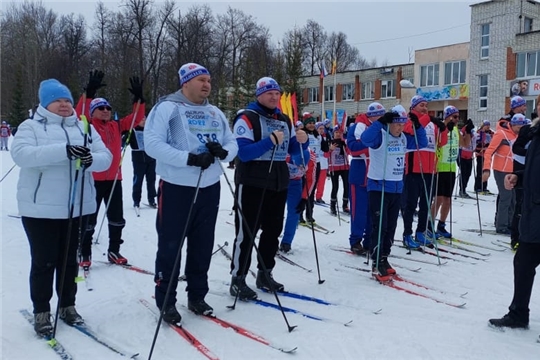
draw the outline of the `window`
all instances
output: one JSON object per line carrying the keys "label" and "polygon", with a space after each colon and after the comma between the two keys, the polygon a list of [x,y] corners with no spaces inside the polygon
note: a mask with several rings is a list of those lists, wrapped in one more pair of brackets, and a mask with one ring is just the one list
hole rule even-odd
{"label": "window", "polygon": [[531,18],[525,17],[524,20],[524,33],[525,33],[533,31],[533,19]]}
{"label": "window", "polygon": [[444,85],[458,84],[462,84],[466,82],[466,61],[461,61],[449,62],[445,63]]}
{"label": "window", "polygon": [[374,89],[373,82],[363,82],[362,85],[361,98],[364,99],[374,99]]}
{"label": "window", "polygon": [[535,101],[536,100],[526,100],[526,105],[527,109],[525,114],[531,114],[535,112],[536,112]]}
{"label": "window", "polygon": [[490,24],[485,24],[481,25],[481,52],[480,57],[481,59],[485,59],[489,57],[489,51],[490,31]]}
{"label": "window", "polygon": [[324,89],[324,101],[333,101],[334,99],[334,87],[332,86],[325,86]]}
{"label": "window", "polygon": [[313,87],[308,89],[308,102],[312,103],[315,102],[319,102],[319,87]]}
{"label": "window", "polygon": [[517,56],[517,78],[525,77],[536,76],[540,75],[540,51],[535,52],[519,53]]}
{"label": "window", "polygon": [[342,100],[346,101],[349,100],[354,100],[355,90],[355,85],[354,83],[350,83],[348,84],[344,84],[342,87]]}
{"label": "window", "polygon": [[384,80],[382,81],[381,82],[381,98],[388,98],[395,97],[395,81],[393,80]]}
{"label": "window", "polygon": [[420,85],[421,87],[432,86],[438,86],[439,84],[439,64],[433,64],[429,65],[421,66],[420,71]]}
{"label": "window", "polygon": [[479,78],[480,87],[479,88],[479,105],[480,109],[485,109],[487,108],[487,104],[488,98],[487,100],[488,90],[488,75],[480,75]]}

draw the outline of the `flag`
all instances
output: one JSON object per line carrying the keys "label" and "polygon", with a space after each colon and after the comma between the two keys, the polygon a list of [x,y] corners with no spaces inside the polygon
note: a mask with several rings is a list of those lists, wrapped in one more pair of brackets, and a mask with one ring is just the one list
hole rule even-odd
{"label": "flag", "polygon": [[293,114],[291,100],[291,94],[289,93],[288,92],[286,101],[287,107],[287,111],[286,113],[289,117],[291,119],[293,118]]}
{"label": "flag", "polygon": [[345,112],[344,110],[342,119],[341,128],[342,132],[345,133],[346,131],[347,115],[346,110]]}
{"label": "flag", "polygon": [[298,121],[298,113],[297,100],[296,93],[293,93],[291,97],[291,104],[293,112],[293,118],[290,119],[293,120],[294,120],[293,125]]}
{"label": "flag", "polygon": [[332,75],[335,75],[337,71],[337,61],[335,60],[333,60],[332,65]]}
{"label": "flag", "polygon": [[321,64],[321,68],[320,77],[323,78],[329,75],[328,74],[325,64],[325,61],[322,61]]}
{"label": "flag", "polygon": [[278,108],[280,109],[282,113],[285,113],[286,111],[285,100],[286,102],[286,94],[284,93],[282,93],[280,97],[280,100],[278,104]]}

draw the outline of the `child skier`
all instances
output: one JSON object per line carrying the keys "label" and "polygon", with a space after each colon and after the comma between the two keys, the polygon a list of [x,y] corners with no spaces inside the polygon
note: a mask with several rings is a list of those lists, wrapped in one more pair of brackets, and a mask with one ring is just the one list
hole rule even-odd
{"label": "child skier", "polygon": [[397,105],[375,122],[362,133],[361,140],[369,149],[368,188],[370,209],[372,222],[372,233],[371,256],[373,260],[373,274],[380,281],[390,280],[395,271],[388,262],[387,258],[390,253],[394,237],[401,200],[401,195],[403,188],[404,162],[406,149],[412,149],[423,148],[427,146],[427,137],[424,129],[421,125],[417,116],[411,113],[409,117],[415,128],[417,141],[413,135],[403,133],[404,126],[408,119],[407,112],[401,105]]}

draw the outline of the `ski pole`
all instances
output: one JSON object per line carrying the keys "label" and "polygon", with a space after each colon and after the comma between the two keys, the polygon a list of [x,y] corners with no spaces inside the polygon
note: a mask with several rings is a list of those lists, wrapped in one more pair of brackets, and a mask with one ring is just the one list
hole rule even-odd
{"label": "ski pole", "polygon": [[218,245],[218,249],[214,251],[211,255],[212,256],[216,254],[217,252],[221,251],[224,247],[228,246],[228,242],[226,240],[223,245]]}
{"label": "ski pole", "polygon": [[[81,190],[79,210],[78,238],[78,252],[80,260],[82,260],[81,252],[83,239],[86,231],[86,225],[83,232],[83,202],[85,179],[85,172],[83,167],[81,178]],[[83,143],[86,148],[88,144],[89,123],[86,117],[84,108],[86,104],[86,91],[83,94],[83,108],[80,117],[80,119],[83,124],[83,129],[84,139]]]}
{"label": "ski pole", "polygon": [[[479,202],[479,198],[477,189],[475,189],[475,196],[476,200],[477,210],[479,225],[479,236],[483,237],[482,229],[481,216]],[[477,171],[476,166],[473,166],[473,170],[475,178],[476,181]],[[479,158],[477,154],[476,156],[477,163],[478,165],[478,158]]]}
{"label": "ski pole", "polygon": [[[310,222],[310,224],[312,235],[313,240],[315,257],[317,269],[318,279],[318,284],[322,284],[326,281],[321,279],[319,262],[315,231],[313,222]],[[307,195],[308,193],[307,199],[307,206],[311,206],[310,201],[309,190],[307,184],[307,177],[305,172],[304,171],[303,180],[304,185]],[[302,161],[305,171],[307,171],[307,167],[304,156],[303,151],[302,145],[300,144],[299,143]],[[314,179],[316,186],[317,180],[318,179]]]}
{"label": "ski pole", "polygon": [[14,164],[7,172],[0,180],[0,183],[8,176],[11,171],[15,168],[16,164]]}
{"label": "ski pole", "polygon": [[[430,191],[431,195],[428,195],[427,186],[425,179],[423,170],[423,166],[421,156],[419,156],[419,163],[421,176],[424,188],[424,192],[426,200],[426,204],[428,213],[427,222],[431,218],[432,227],[433,235],[433,243],[436,250],[437,258],[440,266],[442,264],[440,258],[439,254],[438,245],[435,234],[434,220],[432,215],[431,206],[432,198],[434,191],[436,196],[436,189],[435,192],[432,185]],[[437,158],[436,153],[438,145],[440,134],[440,129],[439,133],[436,138],[434,146],[435,146],[435,150],[434,155],[435,160],[432,173],[431,184],[433,184],[433,175],[435,171],[437,162]],[[420,151],[419,146],[416,129],[413,123],[413,131],[416,147],[416,151]],[[438,172],[437,175],[437,181],[436,188],[438,185]],[[424,250],[426,245],[424,242],[423,246]],[[435,127],[435,123],[433,126]]]}
{"label": "ski pole", "polygon": [[[67,266],[69,249],[71,240],[71,235],[73,224],[73,218],[76,194],[77,187],[79,175],[81,171],[81,164],[80,159],[77,159],[75,167],[75,177],[73,182],[69,184],[73,187],[70,190],[71,194],[68,218],[68,223],[62,265],[61,269],[60,280],[58,284],[58,299],[55,313],[53,329],[51,337],[54,340],[56,332],[59,314],[60,306],[62,298],[63,292],[63,288],[65,281],[65,274]],[[71,171],[72,163],[71,160],[69,164],[70,168],[70,178],[72,173]],[[80,199],[80,200],[82,204],[82,199]],[[72,281],[76,281],[73,278]]]}
{"label": "ski pole", "polygon": [[[378,272],[378,268],[380,259],[380,254],[382,231],[383,215],[384,205],[385,183],[387,163],[387,156],[388,152],[385,152],[385,155],[383,163],[383,175],[381,195],[381,201],[379,211],[379,218],[377,246],[377,254],[375,262],[375,267]],[[388,135],[390,131],[388,123],[385,136],[384,144],[381,144],[385,149],[388,145]]]}

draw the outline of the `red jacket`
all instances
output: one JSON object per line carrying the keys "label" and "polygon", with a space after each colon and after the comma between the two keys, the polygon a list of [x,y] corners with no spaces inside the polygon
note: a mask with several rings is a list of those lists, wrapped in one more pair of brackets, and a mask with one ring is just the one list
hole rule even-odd
{"label": "red jacket", "polygon": [[[99,134],[107,148],[111,153],[113,157],[111,164],[108,170],[101,172],[93,172],[92,174],[95,181],[115,180],[115,178],[122,181],[121,164],[122,143],[121,136],[122,132],[130,130],[131,126],[135,127],[141,122],[145,115],[144,108],[144,103],[140,103],[136,116],[135,123],[133,119],[137,104],[133,104],[133,113],[117,121],[114,120],[104,121],[93,118],[91,118],[89,113],[91,98],[87,98],[85,106],[84,114]],[[81,97],[76,107],[77,114],[82,114],[83,104],[83,97]]]}
{"label": "red jacket", "polygon": [[[428,125],[435,130],[431,133],[435,135],[430,136],[428,129],[426,129],[426,135],[428,135],[428,147],[421,149],[408,152],[406,158],[406,173],[423,173],[427,174],[436,172],[436,154],[435,143],[437,143],[437,147],[439,148],[447,144],[448,138],[448,130],[446,129],[440,133],[438,126],[432,123],[429,115],[420,113],[414,110],[410,110],[419,118],[420,123],[425,129]],[[404,128],[404,132],[414,136],[414,129],[412,121],[408,120]]]}
{"label": "red jacket", "polygon": [[9,126],[5,125],[1,125],[0,128],[0,137],[8,137],[12,134],[11,133]]}

